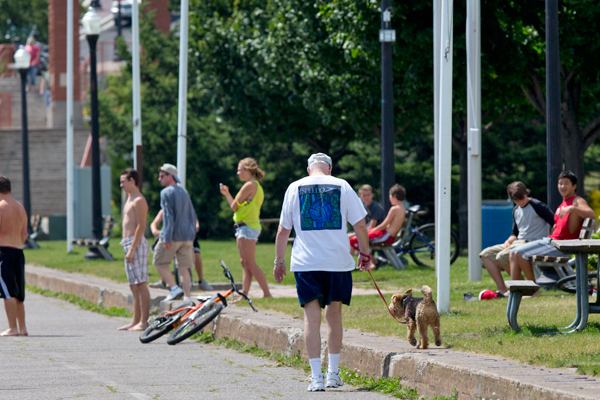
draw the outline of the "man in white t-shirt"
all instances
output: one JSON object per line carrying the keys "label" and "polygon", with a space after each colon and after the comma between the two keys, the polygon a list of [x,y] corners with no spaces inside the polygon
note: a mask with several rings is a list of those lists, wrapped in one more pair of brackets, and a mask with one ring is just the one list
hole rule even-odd
{"label": "man in white t-shirt", "polygon": [[[279,284],[287,273],[284,258],[286,245],[293,226],[296,234],[292,251],[290,270],[294,273],[300,305],[305,309],[305,332],[304,337],[312,373],[308,391],[324,391],[326,387],[337,387],[343,385],[339,375],[338,367],[343,335],[342,316],[342,304],[350,305],[352,289],[352,272],[355,268],[354,260],[349,253],[349,243],[347,235],[347,222],[352,225],[357,235],[360,253],[358,260],[361,270],[365,269],[370,261],[368,235],[365,221],[366,211],[361,201],[349,184],[344,180],[331,176],[332,162],[330,157],[322,153],[316,153],[308,159],[308,176],[291,184],[285,194],[276,241],[276,252],[274,276]],[[320,345],[321,308],[324,308],[328,328],[327,339],[329,354],[329,364],[326,381],[321,372]]]}

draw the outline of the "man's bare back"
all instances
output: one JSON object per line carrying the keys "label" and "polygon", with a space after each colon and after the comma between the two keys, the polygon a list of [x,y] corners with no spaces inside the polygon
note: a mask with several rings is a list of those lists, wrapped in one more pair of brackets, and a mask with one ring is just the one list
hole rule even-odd
{"label": "man's bare back", "polygon": [[404,205],[401,203],[391,207],[386,218],[386,222],[389,218],[390,220],[387,225],[386,230],[390,235],[390,236],[395,237],[398,233],[402,227],[404,223],[406,212]]}
{"label": "man's bare back", "polygon": [[[140,208],[143,210],[147,210],[147,204],[145,198],[141,193],[138,194],[131,194],[128,199],[126,203],[124,208],[122,228],[122,236],[125,238],[136,235],[134,234],[140,222],[138,220],[137,209]],[[145,220],[144,225],[145,227]]]}
{"label": "man's bare back", "polygon": [[406,211],[404,205],[400,202],[396,202],[390,209],[384,221],[372,230],[377,231],[384,231],[388,232],[391,237],[395,237],[397,235],[405,221]]}
{"label": "man's bare back", "polygon": [[27,216],[24,207],[18,201],[14,200],[10,194],[0,194],[0,246],[5,247],[10,247],[22,249],[28,234],[27,231]]}

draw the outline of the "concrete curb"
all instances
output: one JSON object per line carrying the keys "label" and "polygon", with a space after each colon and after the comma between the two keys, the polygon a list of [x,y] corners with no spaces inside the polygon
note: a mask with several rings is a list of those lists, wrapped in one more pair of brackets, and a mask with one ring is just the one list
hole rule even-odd
{"label": "concrete curb", "polygon": [[[40,289],[67,294],[74,295],[82,299],[106,308],[116,307],[132,310],[133,302],[132,297],[127,284],[120,284],[104,279],[70,273],[31,265],[26,265],[25,278],[28,285],[36,287]],[[166,297],[167,291],[155,289],[150,289],[151,299],[151,308],[160,306],[160,302]]]}
{"label": "concrete curb", "polygon": [[[500,357],[458,352],[435,346],[427,350],[418,350],[399,338],[381,337],[352,330],[345,330],[341,359],[341,364],[366,376],[398,378],[402,386],[416,388],[420,396],[450,396],[456,387],[459,399],[477,400],[482,399],[543,399],[562,400],[599,398],[600,382],[593,378],[576,374],[571,370],[534,367],[517,363]],[[228,306],[205,330],[211,331],[217,338],[229,338],[270,351],[291,355],[300,354],[303,359],[307,359],[303,335],[303,320],[272,312],[253,312],[247,307]],[[131,300],[128,285],[115,283],[107,280],[27,265],[26,270],[26,280],[28,284],[42,289],[71,294],[107,307],[131,308]],[[166,291],[151,289],[153,304],[158,304]],[[327,354],[326,341],[322,341],[321,358],[326,362]],[[162,303],[161,308],[170,309],[171,304]],[[322,337],[326,336],[326,327],[322,326]]]}
{"label": "concrete curb", "polygon": [[[345,330],[341,361],[344,366],[368,376],[398,378],[403,386],[416,388],[420,396],[450,396],[456,387],[459,399],[477,400],[482,399],[561,399],[597,399],[600,392],[600,382],[593,378],[575,374],[569,370],[532,367],[499,357],[468,353],[462,353],[434,347],[427,350],[417,350],[403,340],[363,333],[353,330]],[[218,338],[229,338],[270,351],[276,351],[288,355],[300,354],[303,359],[307,359],[303,337],[303,321],[291,319],[281,314],[266,312],[253,313],[240,307],[229,307],[205,329],[210,331]],[[327,356],[326,341],[323,341],[321,358],[325,363]],[[323,325],[322,338],[327,333]]]}

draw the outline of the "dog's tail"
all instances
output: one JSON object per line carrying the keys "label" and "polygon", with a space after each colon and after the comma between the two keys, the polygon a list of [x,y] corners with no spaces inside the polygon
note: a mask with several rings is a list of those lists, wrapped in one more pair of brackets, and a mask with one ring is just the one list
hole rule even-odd
{"label": "dog's tail", "polygon": [[432,292],[430,287],[426,285],[423,285],[421,289],[421,291],[423,295],[424,300],[422,301],[425,303],[432,303],[433,301],[432,296]]}

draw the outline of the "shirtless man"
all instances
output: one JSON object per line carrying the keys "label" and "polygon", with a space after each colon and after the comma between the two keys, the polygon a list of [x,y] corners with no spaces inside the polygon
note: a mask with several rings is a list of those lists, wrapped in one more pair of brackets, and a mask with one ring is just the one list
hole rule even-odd
{"label": "shirtless man", "polygon": [[7,178],[0,175],[0,298],[4,298],[4,304],[8,322],[9,328],[0,334],[0,336],[27,336],[28,334],[25,323],[25,311],[24,307],[25,291],[25,275],[24,271],[25,261],[23,251],[23,246],[28,235],[27,228],[27,217],[24,207],[11,197],[11,181]]}
{"label": "shirtless man", "polygon": [[[584,199],[575,194],[577,186],[577,176],[570,171],[563,171],[558,178],[558,189],[563,199],[563,201],[554,214],[554,224],[551,235],[546,238],[540,239],[517,247],[510,253],[510,268],[512,280],[522,280],[522,272],[526,279],[535,281],[535,277],[531,260],[534,255],[540,255],[556,257],[568,257],[551,244],[551,240],[564,240],[577,239],[584,220],[586,218],[595,219],[595,214]],[[539,289],[533,296],[539,295]]]}
{"label": "shirtless man", "polygon": [[148,327],[148,320],[150,304],[150,296],[147,284],[149,280],[148,272],[149,248],[147,241],[143,234],[145,229],[148,206],[146,201],[139,188],[139,176],[136,170],[129,168],[123,171],[120,178],[120,186],[128,195],[128,199],[124,207],[123,216],[123,238],[122,243],[125,254],[125,267],[133,297],[133,303],[134,313],[132,322],[117,329],[119,330],[142,331]]}
{"label": "shirtless man", "polygon": [[[406,191],[401,185],[396,184],[389,190],[389,198],[392,205],[384,221],[374,228],[368,230],[369,240],[370,243],[393,243],[405,220],[406,212],[403,202],[406,196]],[[351,254],[355,249],[358,250],[358,241],[356,237],[350,238]],[[375,268],[375,264],[370,259],[368,269],[371,270]]]}

